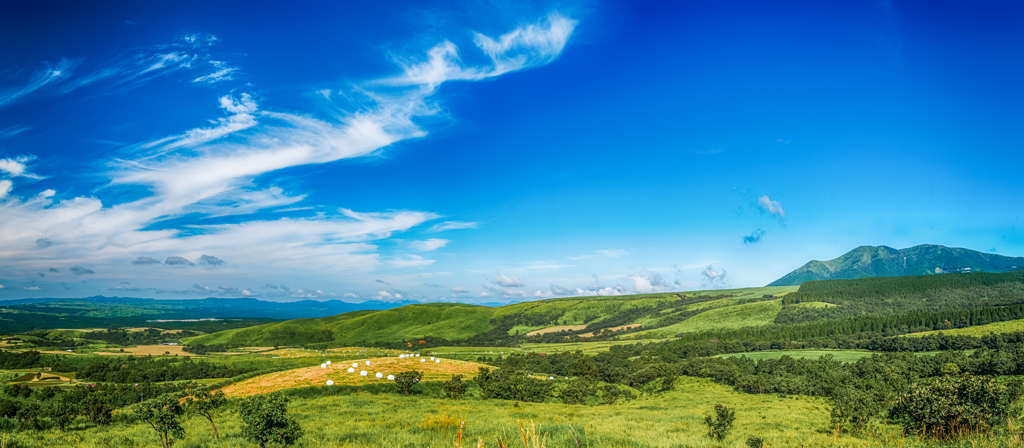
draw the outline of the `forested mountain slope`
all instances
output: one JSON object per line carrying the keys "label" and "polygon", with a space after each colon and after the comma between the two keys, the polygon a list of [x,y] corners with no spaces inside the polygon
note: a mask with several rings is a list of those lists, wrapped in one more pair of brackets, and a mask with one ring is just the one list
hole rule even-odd
{"label": "forested mountain slope", "polygon": [[959,272],[1004,272],[1024,267],[1024,257],[1011,257],[960,248],[953,248],[937,245],[921,245],[899,250],[885,246],[861,246],[835,259],[824,261],[813,260],[767,286],[794,286],[810,280],[849,279],[924,275]]}

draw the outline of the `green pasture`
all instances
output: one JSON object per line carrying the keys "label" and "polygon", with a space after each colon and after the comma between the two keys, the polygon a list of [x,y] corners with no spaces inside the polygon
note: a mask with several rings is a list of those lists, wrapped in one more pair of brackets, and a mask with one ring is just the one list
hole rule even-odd
{"label": "green pasture", "polygon": [[767,351],[727,354],[713,356],[719,358],[739,357],[744,356],[755,361],[766,359],[779,359],[784,356],[788,356],[797,359],[817,359],[826,355],[831,355],[835,360],[843,362],[855,362],[861,358],[871,356],[873,352],[862,350],[773,350]]}
{"label": "green pasture", "polygon": [[635,333],[635,335],[647,335],[669,337],[681,333],[745,328],[771,325],[782,308],[782,301],[779,299],[711,309],[679,323],[665,327]]}
{"label": "green pasture", "polygon": [[948,335],[972,336],[979,337],[987,335],[991,333],[1003,333],[1020,332],[1024,331],[1024,319],[1019,320],[1013,320],[963,328],[946,330],[931,331],[909,334],[905,336],[910,337],[919,337],[941,333]]}
{"label": "green pasture", "polygon": [[649,339],[627,340],[614,340],[608,341],[586,342],[552,343],[531,343],[521,344],[519,348],[524,352],[547,353],[553,353],[578,350],[588,354],[593,354],[608,350],[612,346],[664,341],[670,339]]}

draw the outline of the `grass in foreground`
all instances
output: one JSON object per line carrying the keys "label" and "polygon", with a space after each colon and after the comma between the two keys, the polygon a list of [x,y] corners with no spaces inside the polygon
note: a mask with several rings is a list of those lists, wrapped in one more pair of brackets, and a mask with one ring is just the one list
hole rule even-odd
{"label": "grass in foreground", "polygon": [[[298,448],[345,447],[454,447],[460,425],[464,423],[462,447],[498,447],[497,439],[507,440],[507,447],[524,448],[519,427],[537,435],[542,444],[530,443],[529,448],[591,447],[595,448],[670,447],[708,448],[715,447],[744,448],[749,437],[763,438],[765,447],[871,447],[898,446],[910,448],[936,445],[921,443],[914,438],[902,438],[893,428],[881,429],[881,435],[858,438],[834,435],[828,428],[830,405],[825,399],[742,394],[708,380],[681,377],[675,390],[666,394],[613,405],[577,406],[549,403],[540,404],[471,399],[456,401],[427,396],[376,395],[364,391],[348,395],[293,399],[289,410],[307,433],[297,444]],[[129,447],[158,447],[156,433],[145,423],[83,429],[62,433],[56,430],[0,435],[0,446],[25,448],[58,446],[74,448]],[[213,439],[209,424],[201,418],[191,418],[185,424],[186,437],[174,444],[176,448],[220,447],[237,448],[253,446],[241,437],[241,422],[236,412],[224,412],[217,421],[223,437],[219,440]],[[703,418],[718,402],[735,410],[737,418],[731,433],[720,443],[707,438]],[[1012,440],[1004,437],[978,437],[953,446],[1002,447],[1015,446]]]}

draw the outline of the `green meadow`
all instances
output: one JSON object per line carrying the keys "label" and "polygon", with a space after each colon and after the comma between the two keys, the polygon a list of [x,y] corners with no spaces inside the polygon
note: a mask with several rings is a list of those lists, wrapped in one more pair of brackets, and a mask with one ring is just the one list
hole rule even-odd
{"label": "green meadow", "polygon": [[[556,447],[745,447],[748,438],[759,437],[766,447],[836,447],[931,446],[899,435],[897,431],[879,426],[873,435],[860,437],[836,436],[829,428],[829,400],[811,397],[743,394],[705,379],[681,378],[673,391],[609,405],[569,405],[550,403],[524,403],[473,398],[479,389],[470,389],[471,397],[458,401],[440,398],[436,387],[424,395],[377,394],[365,392],[336,396],[294,393],[289,410],[306,432],[297,447],[521,447],[525,448]],[[0,434],[2,448],[27,447],[159,447],[156,434],[147,424],[120,424],[103,427],[76,426],[66,433],[55,430]],[[222,447],[237,448],[254,446],[241,437],[241,420],[235,411],[224,411],[216,421],[223,438],[214,440],[209,423],[200,417],[185,420],[186,437],[173,444],[178,448]],[[736,422],[730,434],[721,444],[707,437],[703,418],[718,402],[736,411]],[[961,446],[1014,446],[1009,439],[990,437],[961,440]],[[523,443],[524,430],[530,444]],[[457,443],[461,427],[461,445]]]}
{"label": "green meadow", "polygon": [[908,334],[907,337],[919,337],[937,334],[972,336],[978,337],[987,335],[991,333],[1001,333],[1024,332],[1024,319],[1020,319],[975,326],[956,329],[931,331]]}

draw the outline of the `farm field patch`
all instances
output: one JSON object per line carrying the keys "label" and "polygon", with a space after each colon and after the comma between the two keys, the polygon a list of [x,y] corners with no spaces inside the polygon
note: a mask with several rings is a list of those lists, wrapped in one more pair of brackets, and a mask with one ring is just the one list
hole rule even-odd
{"label": "farm field patch", "polygon": [[[333,363],[325,368],[318,366],[271,373],[232,384],[223,388],[224,393],[229,396],[245,396],[268,393],[280,390],[299,387],[324,386],[329,379],[337,385],[355,385],[381,383],[388,383],[387,376],[405,371],[416,370],[423,373],[423,381],[432,381],[447,380],[457,374],[469,375],[477,373],[479,367],[487,367],[480,363],[438,358],[432,361],[429,356],[403,358],[392,357],[351,360],[344,362]],[[383,378],[375,378],[378,372],[382,374]],[[361,375],[362,371],[368,372],[366,376]],[[347,372],[350,367],[355,372]]]}
{"label": "farm field patch", "polygon": [[123,348],[124,352],[116,352],[98,351],[93,353],[97,355],[125,355],[148,356],[194,356],[183,351],[183,346],[177,345],[173,346],[167,345],[140,345],[142,346],[128,347]]}

